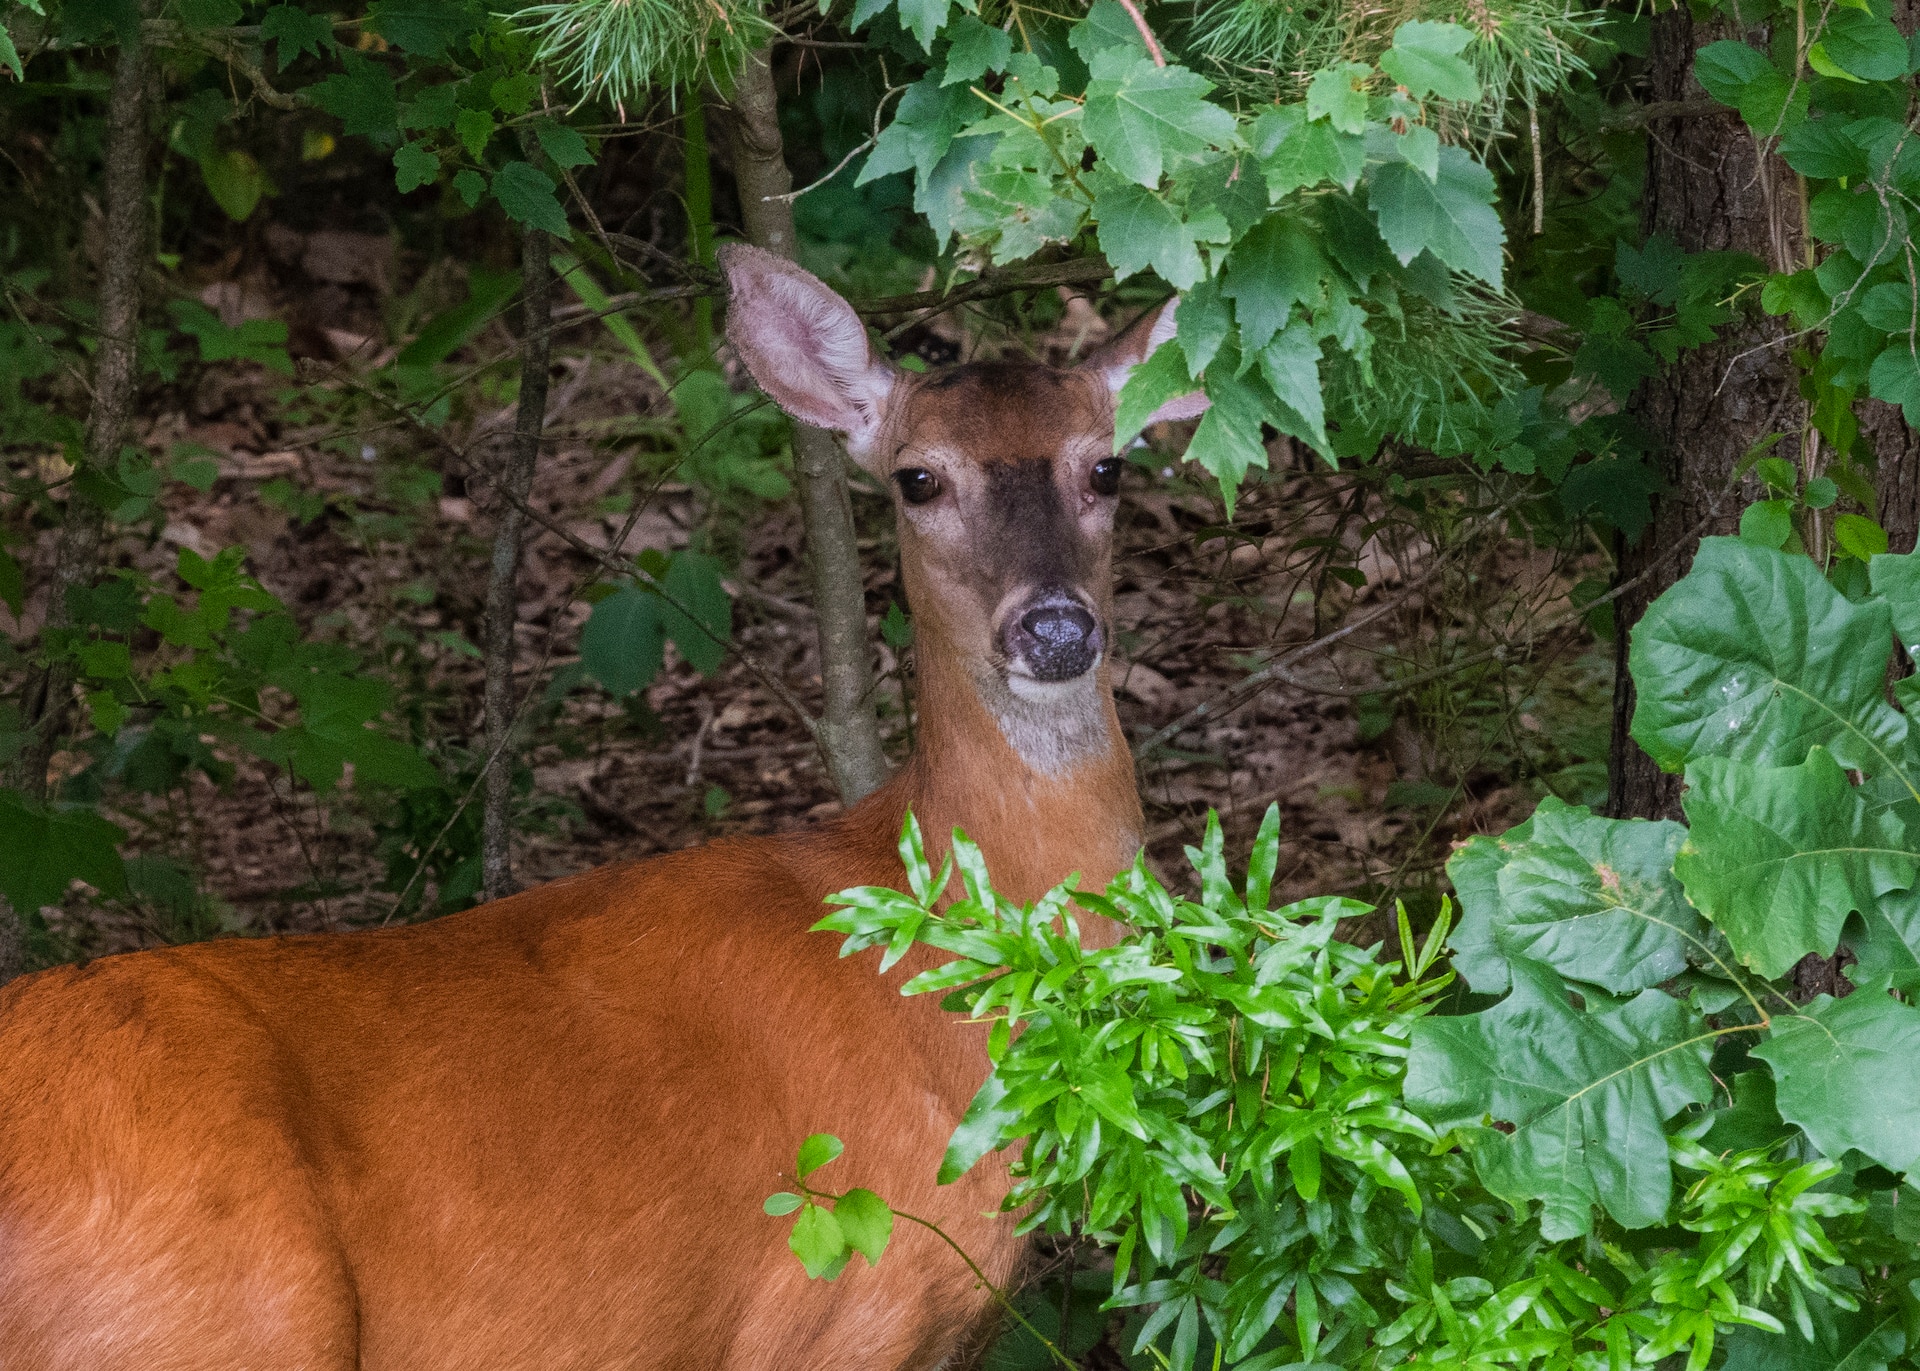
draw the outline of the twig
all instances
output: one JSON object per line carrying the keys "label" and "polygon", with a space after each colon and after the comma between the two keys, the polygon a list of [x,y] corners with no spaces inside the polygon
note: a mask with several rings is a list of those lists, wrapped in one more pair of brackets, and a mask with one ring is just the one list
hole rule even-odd
{"label": "twig", "polygon": [[1164,54],[1156,38],[1134,0],[1119,0],[1139,32],[1156,66],[1164,68],[1167,64]]}
{"label": "twig", "polygon": [[870,136],[850,150],[833,169],[814,182],[802,188],[781,194],[762,196],[764,201],[783,201],[789,203],[794,202],[806,194],[825,185],[849,165],[854,158],[873,147],[875,140]]}
{"label": "twig", "polygon": [[945,290],[932,290],[852,302],[857,313],[870,316],[903,314],[930,308],[947,309],[973,300],[1062,285],[1091,284],[1112,276],[1112,268],[1103,257],[1083,257],[1057,262],[988,271],[976,279]]}

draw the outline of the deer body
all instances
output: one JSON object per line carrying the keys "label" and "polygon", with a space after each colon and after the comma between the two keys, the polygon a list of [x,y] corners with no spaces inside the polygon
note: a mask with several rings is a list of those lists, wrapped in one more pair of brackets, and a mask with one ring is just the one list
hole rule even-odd
{"label": "deer body", "polygon": [[988,1070],[983,1030],[897,988],[935,959],[919,951],[881,978],[872,953],[841,961],[835,936],[808,931],[832,891],[902,879],[894,842],[909,806],[932,839],[966,827],[1008,895],[1031,899],[1075,870],[1100,883],[1133,859],[1142,828],[1131,765],[1103,677],[1110,501],[1080,494],[1111,433],[1111,373],[992,369],[911,382],[873,359],[852,312],[809,276],[762,253],[733,249],[733,337],[756,378],[789,410],[846,432],[855,456],[901,483],[903,563],[918,630],[920,749],[891,783],[842,817],[796,835],[739,840],[596,871],[418,927],[355,934],[226,941],[140,953],[42,973],[0,990],[0,1366],[9,1371],[502,1371],[506,1368],[934,1368],[960,1351],[989,1302],[960,1261],[926,1231],[902,1224],[882,1265],[811,1283],[758,1203],[780,1185],[800,1137],[833,1130],[849,1145],[836,1184],[869,1186],[906,1211],[936,1218],[997,1283],[1013,1274],[1020,1245],[995,1209],[1006,1188],[1005,1162],[990,1158],[952,1186],[933,1184],[947,1140]]}

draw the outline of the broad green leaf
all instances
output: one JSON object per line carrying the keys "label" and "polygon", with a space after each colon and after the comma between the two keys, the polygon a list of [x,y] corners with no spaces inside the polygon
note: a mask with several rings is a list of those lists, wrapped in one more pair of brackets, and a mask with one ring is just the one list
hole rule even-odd
{"label": "broad green leaf", "polygon": [[341,119],[344,133],[351,135],[379,134],[397,128],[399,121],[398,97],[394,78],[385,67],[357,53],[342,54],[343,71],[331,75],[308,88],[314,103],[323,110]]}
{"label": "broad green leaf", "polygon": [[1864,11],[1836,7],[1828,13],[1819,35],[1818,43],[1827,59],[1847,74],[1863,81],[1894,81],[1909,75],[1910,59],[1907,41],[1890,20]]}
{"label": "broad green leaf", "polygon": [[486,177],[469,167],[456,172],[451,184],[461,196],[468,208],[475,208],[486,193],[489,185]]}
{"label": "broad green leaf", "polygon": [[[480,160],[496,128],[492,114],[486,110],[463,108],[456,112],[454,120],[455,135],[470,157]],[[551,194],[551,183],[548,188]]]}
{"label": "broad green leaf", "polygon": [[683,552],[675,555],[660,585],[665,597],[670,597],[661,605],[661,622],[666,633],[688,663],[704,675],[712,675],[723,661],[732,630],[731,601],[721,582],[721,564],[714,559],[699,553]]}
{"label": "broad green leaf", "polygon": [[870,1264],[878,1264],[890,1238],[895,1216],[890,1206],[870,1189],[856,1188],[847,1192],[835,1204],[834,1215],[847,1244],[864,1255]]}
{"label": "broad green leaf", "polygon": [[950,11],[950,0],[895,0],[902,26],[915,35],[924,51],[931,53],[935,37],[946,22]]}
{"label": "broad green leaf", "polygon": [[831,1212],[816,1204],[808,1204],[802,1208],[789,1237],[789,1247],[802,1262],[810,1278],[834,1278],[843,1267],[847,1252],[846,1240],[837,1221]]}
{"label": "broad green leaf", "polygon": [[1191,286],[1203,277],[1204,267],[1195,246],[1193,232],[1172,205],[1153,192],[1115,177],[1099,178],[1093,212],[1098,224],[1100,246],[1119,280],[1150,268],[1179,290]]}
{"label": "broad green leaf", "polygon": [[1719,1371],[1886,1371],[1892,1361],[1905,1351],[1907,1340],[1897,1313],[1875,1318],[1872,1313],[1850,1314],[1821,1303],[1814,1318],[1815,1338],[1809,1343],[1790,1322],[1783,1334],[1750,1327],[1735,1328],[1727,1341],[1727,1356]]}
{"label": "broad green leaf", "polygon": [[801,1196],[790,1192],[779,1192],[767,1197],[763,1204],[763,1211],[771,1216],[779,1217],[792,1213],[806,1203]]}
{"label": "broad green leaf", "polygon": [[1912,884],[1920,867],[1895,814],[1870,808],[1865,788],[1855,787],[1825,748],[1814,747],[1800,766],[1774,768],[1714,756],[1689,765],[1683,805],[1692,829],[1674,864],[1691,902],[1724,933],[1741,961],[1770,979],[1784,973],[1807,953],[1832,954],[1849,912],[1873,910],[1880,895]]}
{"label": "broad green leaf", "polygon": [[1478,838],[1471,858],[1464,849],[1448,865],[1458,888],[1461,868],[1497,861],[1490,887],[1482,874],[1470,900],[1462,889],[1465,912],[1456,940],[1502,962],[1500,972],[1468,975],[1477,990],[1483,979],[1505,983],[1505,961],[1518,956],[1549,965],[1566,978],[1598,985],[1616,995],[1654,987],[1686,969],[1689,952],[1700,948],[1708,930],[1672,871],[1673,858],[1687,834],[1679,823],[1612,820],[1550,798],[1542,802],[1526,825],[1496,839]]}
{"label": "broad green leaf", "polygon": [[1769,136],[1791,128],[1804,118],[1807,102],[1806,83],[1793,81],[1775,67],[1763,53],[1738,41],[1724,40],[1699,49],[1694,62],[1695,76],[1714,99],[1738,110],[1751,129]]}
{"label": "broad green leaf", "polygon": [[1155,410],[1169,401],[1192,392],[1196,387],[1188,372],[1184,353],[1176,340],[1169,340],[1160,346],[1148,360],[1132,369],[1117,399],[1114,426],[1113,452],[1119,453],[1129,444]]}
{"label": "broad green leaf", "polygon": [[912,168],[924,183],[945,156],[959,131],[986,108],[965,84],[945,88],[931,74],[909,87],[856,179],[855,185],[864,185],[883,176]]}
{"label": "broad green leaf", "polygon": [[1189,376],[1199,376],[1204,372],[1234,327],[1231,309],[1222,296],[1216,279],[1209,278],[1197,284],[1183,295],[1176,306],[1176,337],[1185,356]]}
{"label": "broad green leaf", "polygon": [[1258,353],[1275,334],[1286,328],[1295,304],[1312,305],[1320,297],[1322,272],[1327,268],[1314,237],[1300,221],[1282,212],[1268,216],[1233,248],[1224,270],[1221,294],[1234,301],[1234,316],[1240,326],[1240,346],[1244,354]]}
{"label": "broad green leaf", "polygon": [[403,194],[433,183],[437,178],[440,168],[440,159],[423,144],[416,142],[402,144],[394,156],[396,188]]}
{"label": "broad green leaf", "polygon": [[1362,63],[1349,62],[1316,73],[1309,83],[1306,104],[1307,117],[1312,121],[1326,120],[1340,134],[1359,135],[1365,131],[1368,99],[1366,88],[1374,73],[1372,68]]}
{"label": "broad green leaf", "polygon": [[1005,31],[989,25],[970,14],[962,14],[946,27],[946,34],[950,41],[941,84],[972,83],[991,71],[996,72],[1004,69],[1012,52],[1012,35]]}
{"label": "broad green leaf", "polygon": [[1295,190],[1332,181],[1351,191],[1365,168],[1366,144],[1364,137],[1337,131],[1329,121],[1308,121],[1303,106],[1296,104],[1266,110],[1254,122],[1249,132],[1255,155],[1260,158],[1271,198],[1276,203]]}
{"label": "broad green leaf", "polygon": [[332,48],[332,23],[329,15],[310,13],[292,4],[278,4],[266,10],[261,20],[261,41],[276,41],[278,66],[283,72],[305,51],[320,56]]}
{"label": "broad green leaf", "polygon": [[61,902],[73,881],[80,880],[108,895],[120,894],[125,874],[118,848],[127,833],[88,808],[49,808],[33,805],[13,790],[0,790],[0,891],[17,912],[28,912]]}
{"label": "broad green leaf", "polygon": [[243,222],[249,218],[268,189],[268,181],[257,160],[241,149],[229,149],[201,159],[199,165],[205,186],[224,213],[234,222]]}
{"label": "broad green leaf", "polygon": [[535,125],[535,133],[542,151],[559,167],[570,169],[593,164],[594,158],[583,136],[574,127],[550,121],[541,121]]}
{"label": "broad green leaf", "polygon": [[1093,78],[1087,86],[1083,129],[1105,165],[1143,187],[1157,188],[1166,169],[1204,153],[1210,147],[1228,146],[1234,139],[1238,125],[1229,110],[1204,98],[1214,87],[1203,76],[1179,66],[1157,67],[1150,57],[1115,48],[1096,53],[1092,64]]}
{"label": "broad green leaf", "polygon": [[1775,1070],[1777,1103],[1783,1118],[1800,1126],[1820,1151],[1837,1159],[1852,1147],[1894,1172],[1904,1172],[1920,1160],[1920,1011],[1869,985],[1839,1000],[1820,995],[1798,1014],[1778,1014],[1772,1021],[1770,1038],[1751,1050]]}
{"label": "broad green leaf", "polygon": [[1260,427],[1267,417],[1266,405],[1258,391],[1233,374],[1228,366],[1210,368],[1206,389],[1211,402],[1185,452],[1185,459],[1200,465],[1220,482],[1228,518],[1232,515],[1237,489],[1250,466],[1267,466],[1268,456]]}
{"label": "broad green leaf", "polygon": [[373,0],[367,11],[368,22],[375,31],[394,45],[427,60],[439,60],[447,56],[448,50],[479,26],[482,17],[477,7],[459,0]]}
{"label": "broad green leaf", "polygon": [[1788,499],[1758,500],[1742,511],[1739,526],[1739,537],[1744,541],[1760,547],[1777,550],[1783,548],[1793,533],[1792,517],[1794,502]]}
{"label": "broad green leaf", "polygon": [[1502,923],[1498,877],[1514,851],[1532,839],[1532,817],[1499,835],[1474,835],[1450,857],[1445,868],[1462,915],[1449,936],[1453,967],[1478,994],[1505,993],[1511,985],[1507,952],[1500,946],[1497,935]]}
{"label": "broad green leaf", "polygon": [[1915,327],[1916,313],[1920,311],[1920,293],[1910,282],[1899,281],[1876,284],[1859,299],[1858,306],[1861,317],[1872,327],[1891,334],[1911,333]]}
{"label": "broad green leaf", "polygon": [[1889,614],[1883,601],[1854,604],[1835,591],[1811,560],[1728,538],[1703,539],[1691,571],[1651,605],[1631,634],[1630,666],[1638,694],[1631,735],[1665,770],[1678,771],[1699,757],[1724,756],[1760,764],[1797,765],[1814,745],[1829,748],[1841,765],[1892,776],[1908,722],[1881,697],[1891,642]]}
{"label": "broad green leaf", "polygon": [[1909,426],[1920,426],[1920,356],[1916,356],[1916,344],[1912,335],[1896,339],[1875,358],[1869,370],[1868,383],[1873,397],[1900,406]]}
{"label": "broad green leaf", "polygon": [[18,51],[4,23],[0,23],[0,64],[12,72],[17,81],[24,79],[24,71]]}
{"label": "broad green leaf", "polygon": [[1320,374],[1321,346],[1307,320],[1297,320],[1271,339],[1259,352],[1260,373],[1277,399],[1287,408],[1278,426],[1324,453],[1328,450],[1321,378]]}
{"label": "broad green leaf", "polygon": [[616,697],[624,697],[650,684],[663,665],[665,640],[664,603],[655,593],[633,586],[626,586],[594,604],[580,639],[581,660],[587,671]]}
{"label": "broad green leaf", "polygon": [[1779,152],[1792,168],[1804,175],[1821,179],[1854,178],[1867,176],[1870,171],[1868,160],[1862,149],[1842,131],[1846,121],[1837,117],[1829,116],[1809,120],[1793,128],[1780,140]]}
{"label": "broad green leaf", "polygon": [[[1648,1227],[1665,1219],[1673,1185],[1663,1124],[1688,1105],[1710,1100],[1714,1086],[1706,1067],[1711,1043],[1698,1016],[1661,991],[1647,990],[1628,1002],[1590,1011],[1577,1010],[1557,974],[1539,963],[1516,958],[1511,964],[1514,992],[1493,1008],[1471,1016],[1423,1019],[1414,1024],[1405,1098],[1441,1129],[1467,1128],[1482,1182],[1513,1204],[1542,1200],[1541,1231],[1552,1242],[1589,1232],[1596,1202],[1624,1227]],[[1513,1125],[1511,1134],[1481,1126],[1488,1118]]]}
{"label": "broad green leaf", "polygon": [[565,241],[571,233],[565,212],[554,194],[555,183],[549,176],[526,161],[508,161],[495,173],[491,186],[492,192],[510,218],[529,228],[542,229]]}
{"label": "broad green leaf", "polygon": [[1431,180],[1405,161],[1374,166],[1368,170],[1369,203],[1384,238],[1403,266],[1425,251],[1431,251],[1441,262],[1499,288],[1502,282],[1504,229],[1491,204],[1496,191],[1491,173],[1457,146],[1440,149],[1437,180]]}
{"label": "broad green leaf", "polygon": [[844,1143],[833,1134],[817,1133],[808,1136],[802,1143],[796,1155],[796,1178],[803,1180],[817,1170],[837,1159],[844,1151]]}
{"label": "broad green leaf", "polygon": [[1920,551],[1903,554],[1881,554],[1872,558],[1869,567],[1872,593],[1886,601],[1890,611],[1894,631],[1911,656],[1920,656]]}
{"label": "broad green leaf", "polygon": [[1431,93],[1441,99],[1469,102],[1480,100],[1481,88],[1471,66],[1457,55],[1473,39],[1469,31],[1455,24],[1416,20],[1403,23],[1395,32],[1392,46],[1380,57],[1379,66],[1417,100]]}
{"label": "broad green leaf", "polygon": [[507,115],[517,117],[527,113],[541,89],[540,78],[531,72],[519,72],[491,82],[488,88],[488,96],[495,108]]}
{"label": "broad green leaf", "polygon": [[984,1156],[1000,1146],[1003,1131],[1019,1123],[1025,1116],[1021,1110],[1005,1103],[1009,1092],[1007,1084],[996,1074],[988,1077],[974,1097],[949,1142],[938,1173],[938,1184],[948,1184],[965,1174]]}

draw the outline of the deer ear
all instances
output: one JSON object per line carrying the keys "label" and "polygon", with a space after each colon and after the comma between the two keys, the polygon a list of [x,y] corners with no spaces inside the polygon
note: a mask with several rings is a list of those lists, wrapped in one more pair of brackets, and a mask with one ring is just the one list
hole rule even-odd
{"label": "deer ear", "polygon": [[888,400],[899,376],[896,368],[874,355],[862,321],[842,298],[814,276],[786,259],[758,248],[735,244],[719,249],[719,262],[731,288],[725,334],[758,386],[788,414],[808,424],[845,434],[850,452],[857,457],[878,437]]}
{"label": "deer ear", "polygon": [[[1173,338],[1176,331],[1175,311],[1180,300],[1177,296],[1141,315],[1118,336],[1086,361],[1083,366],[1101,376],[1116,398],[1135,366],[1145,362],[1160,346]],[[1210,406],[1205,391],[1196,391],[1165,401],[1143,424],[1194,418]]]}

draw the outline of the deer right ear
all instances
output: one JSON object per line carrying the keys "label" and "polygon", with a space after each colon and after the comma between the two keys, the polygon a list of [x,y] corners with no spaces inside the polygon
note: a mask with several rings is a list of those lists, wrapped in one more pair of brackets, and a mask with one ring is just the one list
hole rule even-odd
{"label": "deer right ear", "polygon": [[758,386],[789,415],[813,426],[843,433],[852,456],[861,457],[879,435],[887,404],[899,377],[897,369],[874,354],[860,318],[844,300],[820,280],[788,260],[758,248],[738,244],[721,247],[718,256],[730,288],[725,335]]}

